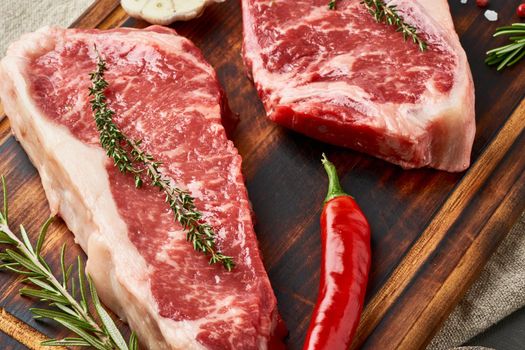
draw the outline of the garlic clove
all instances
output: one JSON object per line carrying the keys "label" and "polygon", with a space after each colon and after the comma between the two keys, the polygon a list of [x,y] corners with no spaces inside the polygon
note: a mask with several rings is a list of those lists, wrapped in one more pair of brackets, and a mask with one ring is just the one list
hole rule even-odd
{"label": "garlic clove", "polygon": [[141,11],[142,17],[147,20],[150,21],[150,20],[160,24],[170,20],[175,12],[172,0],[154,0],[152,1],[147,1]]}
{"label": "garlic clove", "polygon": [[121,3],[122,6],[129,15],[133,17],[139,17],[142,10],[144,6],[148,1],[149,0],[122,0]]}

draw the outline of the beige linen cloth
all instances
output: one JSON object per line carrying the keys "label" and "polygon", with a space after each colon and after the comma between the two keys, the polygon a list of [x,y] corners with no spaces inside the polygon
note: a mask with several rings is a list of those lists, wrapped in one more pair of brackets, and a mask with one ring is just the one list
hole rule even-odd
{"label": "beige linen cloth", "polygon": [[[516,225],[486,267],[478,280],[455,310],[427,349],[434,350],[447,349],[454,346],[458,346],[489,327],[525,304],[525,276],[522,271],[525,266],[525,214]],[[4,56],[8,43],[16,39],[23,33],[33,31],[44,25],[54,25],[67,26],[79,16],[94,0],[0,0],[0,57]]]}

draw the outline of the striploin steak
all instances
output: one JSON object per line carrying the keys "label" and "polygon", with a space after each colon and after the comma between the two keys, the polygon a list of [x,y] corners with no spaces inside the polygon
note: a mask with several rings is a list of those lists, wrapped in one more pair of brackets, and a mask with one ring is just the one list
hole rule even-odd
{"label": "striploin steak", "polygon": [[355,149],[400,165],[405,168],[432,167],[449,171],[461,171],[468,168],[475,130],[474,105],[474,90],[470,71],[465,53],[458,40],[446,0],[386,0],[387,5],[394,5],[406,22],[416,28],[421,38],[427,42],[428,50],[423,52],[409,39],[406,43],[395,27],[376,22],[360,0],[340,0],[335,2],[337,8],[330,11],[327,0],[276,1],[272,0],[242,0],[244,28],[244,60],[264,104],[268,117],[277,123],[322,141]]}
{"label": "striploin steak", "polygon": [[[278,321],[276,300],[262,262],[253,228],[249,203],[241,172],[241,158],[221,124],[222,93],[215,72],[192,43],[170,29],[154,26],[144,30],[120,29],[106,31],[47,28],[26,35],[9,47],[0,69],[0,95],[14,133],[39,172],[52,212],[60,214],[88,256],[87,271],[92,277],[103,301],[137,332],[142,343],[149,349],[266,349]],[[237,266],[229,273],[219,264],[209,265],[207,257],[195,251],[185,239],[185,232],[175,221],[161,193],[153,187],[134,188],[133,176],[120,174],[101,147],[89,102],[88,89],[91,85],[89,73],[95,71],[97,58],[94,45],[107,62],[108,106],[116,111],[115,122],[129,138],[143,141],[142,146],[162,162],[161,171],[180,187],[189,190],[205,219],[216,231],[218,249],[234,258]]]}

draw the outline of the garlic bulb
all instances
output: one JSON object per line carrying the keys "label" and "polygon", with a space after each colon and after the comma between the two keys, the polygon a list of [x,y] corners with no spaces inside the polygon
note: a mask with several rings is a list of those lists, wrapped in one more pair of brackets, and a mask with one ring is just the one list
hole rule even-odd
{"label": "garlic bulb", "polygon": [[166,25],[181,20],[183,21],[192,19],[201,15],[205,7],[210,4],[216,2],[222,2],[225,0],[121,0],[121,4],[124,9],[130,16],[143,19],[153,24],[159,24]]}

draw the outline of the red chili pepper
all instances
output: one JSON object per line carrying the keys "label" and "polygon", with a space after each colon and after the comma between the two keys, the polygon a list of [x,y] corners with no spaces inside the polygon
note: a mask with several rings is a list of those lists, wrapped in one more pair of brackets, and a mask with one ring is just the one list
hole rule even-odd
{"label": "red chili pepper", "polygon": [[370,245],[370,228],[366,218],[353,198],[345,193],[341,188],[335,167],[323,154],[323,163],[329,178],[329,187],[321,218],[322,260],[319,292],[317,302],[315,307],[303,350],[339,350],[348,349],[351,343],[359,322],[365,295],[371,258]]}

